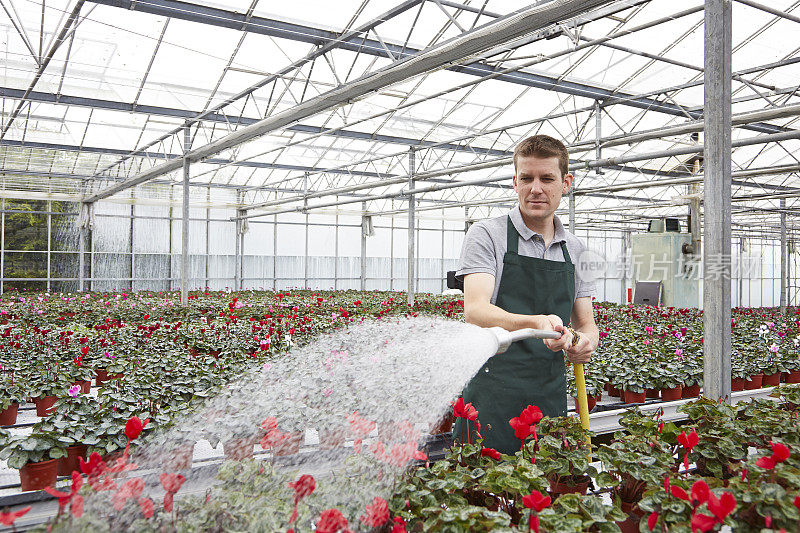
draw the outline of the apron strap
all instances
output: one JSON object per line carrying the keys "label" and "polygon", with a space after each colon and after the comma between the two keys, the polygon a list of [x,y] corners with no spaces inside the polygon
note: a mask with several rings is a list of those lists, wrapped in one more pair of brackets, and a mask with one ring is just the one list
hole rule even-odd
{"label": "apron strap", "polygon": [[564,261],[567,263],[572,263],[571,258],[570,256],[565,242],[562,241],[560,244],[561,244],[562,254],[563,252]]}
{"label": "apron strap", "polygon": [[518,255],[518,243],[520,236],[512,222],[512,221],[509,215],[507,218],[507,251]]}

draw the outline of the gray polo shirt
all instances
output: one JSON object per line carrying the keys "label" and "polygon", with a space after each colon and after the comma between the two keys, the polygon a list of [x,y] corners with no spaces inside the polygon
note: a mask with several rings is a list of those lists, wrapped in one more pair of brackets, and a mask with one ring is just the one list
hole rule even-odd
{"label": "gray polo shirt", "polygon": [[[463,279],[464,275],[475,273],[487,273],[495,276],[495,285],[491,300],[493,305],[496,301],[503,269],[503,259],[507,249],[507,230],[506,221],[508,215],[520,235],[518,250],[519,255],[558,261],[565,261],[560,243],[565,242],[573,264],[577,263],[580,256],[586,248],[577,237],[565,229],[558,217],[554,216],[555,231],[553,239],[546,250],[542,235],[536,233],[525,225],[517,204],[507,215],[480,221],[472,225],[466,235],[463,243],[457,276]],[[583,281],[575,274],[575,298],[595,296],[596,289],[594,281]]]}

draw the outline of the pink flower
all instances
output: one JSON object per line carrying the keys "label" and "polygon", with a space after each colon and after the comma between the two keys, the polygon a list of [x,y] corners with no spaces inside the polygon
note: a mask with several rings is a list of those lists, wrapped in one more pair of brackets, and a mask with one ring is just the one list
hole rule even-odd
{"label": "pink flower", "polygon": [[684,357],[682,356],[683,350],[679,348],[677,349],[676,350],[675,355],[680,358]]}
{"label": "pink flower", "polygon": [[80,393],[81,389],[80,385],[74,385],[68,389],[68,395],[72,397],[77,397]]}

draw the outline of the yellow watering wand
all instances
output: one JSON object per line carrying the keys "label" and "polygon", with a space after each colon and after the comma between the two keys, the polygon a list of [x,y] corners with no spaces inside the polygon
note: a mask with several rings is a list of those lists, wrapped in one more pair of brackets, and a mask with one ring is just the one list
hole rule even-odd
{"label": "yellow watering wand", "polygon": [[[582,427],[587,431],[586,441],[591,450],[591,437],[589,433],[590,428],[588,402],[587,397],[584,371],[583,364],[579,363],[574,363],[574,374],[577,396],[578,409]],[[573,328],[568,328],[573,335],[572,345],[574,346],[578,344],[580,340],[580,336]]]}

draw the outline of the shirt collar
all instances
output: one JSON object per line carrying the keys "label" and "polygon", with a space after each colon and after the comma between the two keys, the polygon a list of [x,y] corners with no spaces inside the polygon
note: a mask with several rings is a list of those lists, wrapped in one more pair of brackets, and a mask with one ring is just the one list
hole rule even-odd
{"label": "shirt collar", "polygon": [[[509,211],[509,216],[514,226],[521,237],[525,240],[529,240],[535,235],[540,235],[529,228],[524,222],[519,208],[519,204],[517,204]],[[557,215],[554,215],[554,226],[555,228],[553,240],[550,244],[566,242],[567,232]]]}

